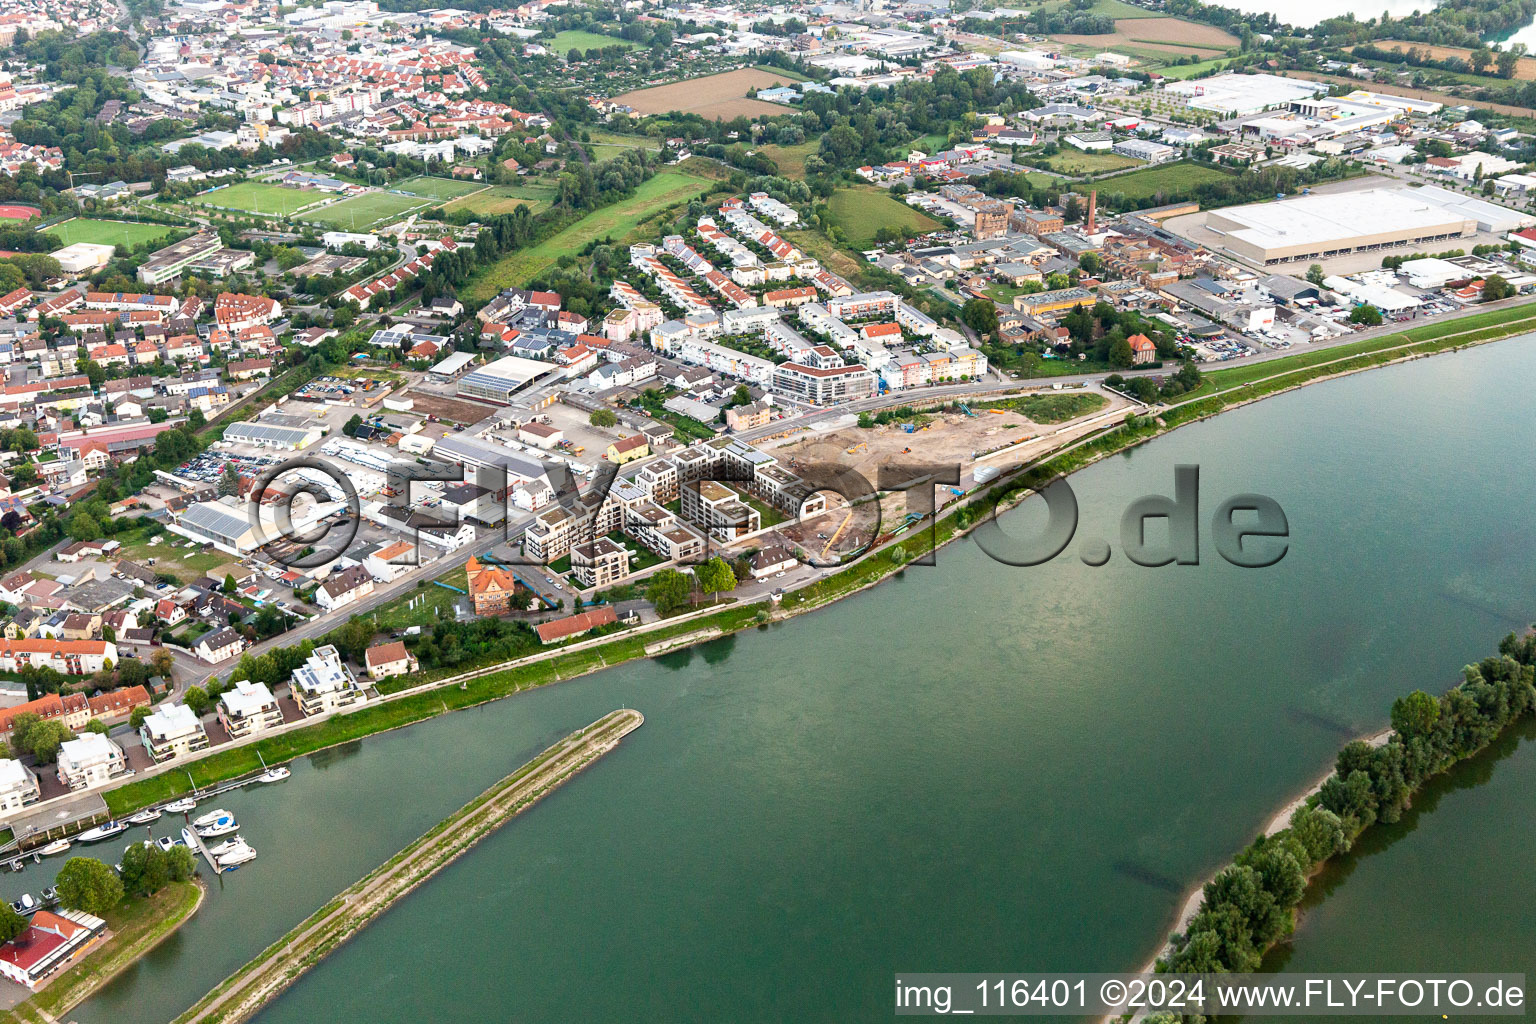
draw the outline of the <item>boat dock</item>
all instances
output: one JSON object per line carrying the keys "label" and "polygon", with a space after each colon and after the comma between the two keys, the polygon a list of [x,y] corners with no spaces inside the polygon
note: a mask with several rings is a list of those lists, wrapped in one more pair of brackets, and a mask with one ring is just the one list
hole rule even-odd
{"label": "boat dock", "polygon": [[220,866],[210,852],[203,840],[190,825],[182,828],[182,836],[194,853],[203,857],[215,875],[222,874],[226,869]]}

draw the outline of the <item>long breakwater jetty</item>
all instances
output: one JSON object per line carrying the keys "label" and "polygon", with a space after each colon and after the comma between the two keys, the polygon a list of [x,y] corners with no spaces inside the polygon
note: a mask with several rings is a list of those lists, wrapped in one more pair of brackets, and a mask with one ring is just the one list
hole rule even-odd
{"label": "long breakwater jetty", "polygon": [[311,916],[214,989],[173,1023],[178,1024],[234,1024],[248,1019],[307,971],[399,899],[463,854],[469,848],[617,746],[621,739],[642,724],[645,718],[636,710],[621,708],[563,739],[481,794]]}

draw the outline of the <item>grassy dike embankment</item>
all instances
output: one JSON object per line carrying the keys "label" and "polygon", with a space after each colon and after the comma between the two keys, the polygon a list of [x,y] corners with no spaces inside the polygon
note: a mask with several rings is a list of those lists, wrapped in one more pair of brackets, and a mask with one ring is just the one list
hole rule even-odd
{"label": "grassy dike embankment", "polygon": [[129,897],[105,915],[111,934],[107,941],[55,978],[42,990],[0,1016],[2,1024],[53,1024],[58,1019],[68,1019],[67,1014],[170,936],[200,908],[207,892],[200,880],[172,883],[150,897]]}
{"label": "grassy dike embankment", "polygon": [[468,849],[618,745],[621,739],[644,722],[643,716],[633,709],[620,709],[565,738],[494,785],[341,894],[272,945],[175,1020],[175,1024],[226,1024],[246,1020],[313,966],[390,907],[396,901],[463,854]]}
{"label": "grassy dike embankment", "polygon": [[862,555],[839,572],[786,594],[778,610],[766,602],[728,605],[715,613],[647,630],[619,633],[610,642],[578,650],[545,652],[498,669],[489,665],[437,681],[435,689],[374,703],[349,714],[230,749],[217,749],[182,766],[187,770],[136,781],[103,794],[116,818],[190,792],[193,782],[200,788],[264,769],[331,746],[409,725],[445,712],[475,706],[531,688],[576,677],[647,656],[646,647],[691,634],[711,638],[807,612],[868,587],[901,570],[911,560],[966,533],[998,510],[1009,508],[1049,480],[1076,472],[1107,456],[1144,443],[1177,427],[1214,416],[1225,410],[1316,382],[1420,357],[1536,331],[1536,301],[1443,321],[1401,332],[1240,367],[1210,371],[1194,394],[1156,414],[1114,424],[1005,474],[985,489],[943,511],[939,519]]}

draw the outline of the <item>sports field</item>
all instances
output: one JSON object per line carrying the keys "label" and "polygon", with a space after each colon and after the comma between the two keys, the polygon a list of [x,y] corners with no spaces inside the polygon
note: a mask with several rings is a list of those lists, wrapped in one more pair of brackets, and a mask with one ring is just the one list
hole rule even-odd
{"label": "sports field", "polygon": [[41,216],[40,208],[19,204],[0,205],[0,219],[7,220],[18,220],[22,221]]}
{"label": "sports field", "polygon": [[1118,193],[1134,201],[1170,192],[1181,193],[1196,185],[1226,180],[1231,175],[1219,169],[1197,164],[1180,162],[1149,167],[1145,169],[1073,186],[1075,191],[1086,194],[1092,188],[1106,195]]}
{"label": "sports field", "polygon": [[639,43],[601,34],[578,30],[566,30],[558,33],[549,44],[550,48],[562,54],[568,54],[573,48],[585,51],[595,48],[601,49],[612,46],[620,46],[628,48],[639,47]]}
{"label": "sports field", "polygon": [[380,225],[394,222],[410,212],[427,209],[437,204],[433,199],[387,192],[376,192],[353,197],[326,207],[306,212],[302,220],[329,225],[345,230],[364,230]]}
{"label": "sports field", "polygon": [[629,199],[593,212],[540,244],[505,256],[479,272],[460,292],[465,301],[486,301],[504,288],[522,285],[547,270],[563,255],[575,255],[587,244],[598,239],[609,238],[617,242],[652,215],[675,204],[685,202],[706,191],[712,183],[696,176],[675,171],[668,171],[656,175],[640,185]]}
{"label": "sports field", "polygon": [[850,244],[860,248],[866,248],[874,243],[876,233],[883,227],[922,233],[939,229],[942,225],[917,209],[891,197],[883,189],[859,187],[839,190],[830,199],[829,208],[838,226],[842,229]]}
{"label": "sports field", "polygon": [[446,201],[473,193],[486,187],[485,182],[471,181],[431,176],[422,176],[395,183],[391,188],[425,198]]}
{"label": "sports field", "polygon": [[537,213],[547,208],[557,196],[559,190],[553,185],[520,185],[496,185],[479,192],[446,203],[444,209],[449,211],[468,210],[477,215],[487,216],[511,212],[520,206],[529,206],[531,213]]}
{"label": "sports field", "polygon": [[304,208],[322,201],[326,198],[325,194],[310,190],[300,190],[251,181],[244,181],[197,196],[188,201],[194,204],[215,208],[243,211],[266,216],[287,217]]}
{"label": "sports field", "polygon": [[64,246],[79,242],[112,245],[123,245],[129,248],[163,238],[180,230],[171,226],[159,224],[77,218],[48,227],[44,232],[58,238]]}

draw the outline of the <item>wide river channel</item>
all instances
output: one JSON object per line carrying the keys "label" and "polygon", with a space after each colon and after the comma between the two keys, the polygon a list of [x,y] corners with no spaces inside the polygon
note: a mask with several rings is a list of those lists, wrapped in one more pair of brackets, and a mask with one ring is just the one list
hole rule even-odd
{"label": "wide river channel", "polygon": [[[888,1019],[895,971],[1135,970],[1163,934],[1187,889],[1231,856],[1279,806],[1314,780],[1348,738],[1380,728],[1392,698],[1419,686],[1437,691],[1536,615],[1536,532],[1531,529],[1536,339],[1527,337],[1318,385],[1189,427],[1072,478],[1083,516],[1077,542],[1050,565],[1026,570],[995,563],[969,539],[939,551],[938,562],[811,615],[661,659],[605,671],[299,760],[288,782],[224,797],[260,858],[214,884],[203,910],[174,937],[71,1016],[83,1024],[162,1024],[336,893],[553,740],[621,705],[641,709],[647,723],[609,756],[407,898],[287,992],[258,1019],[265,1023],[458,1021],[856,1021]],[[1530,858],[1536,767],[1530,744],[1513,739],[1330,879],[1337,889],[1300,927],[1289,966],[1328,970],[1523,969],[1536,962]],[[1140,568],[1121,555],[1118,519],[1137,496],[1172,492],[1175,465],[1201,466],[1201,565]],[[1263,492],[1285,508],[1292,533],[1289,554],[1271,569],[1237,569],[1218,558],[1208,525],[1218,503],[1237,492]],[[1104,568],[1086,567],[1077,551],[1092,536],[1109,539],[1115,554]],[[1044,519],[1034,501],[1004,520],[1022,534]],[[17,892],[47,884],[37,867],[7,879]]]}

